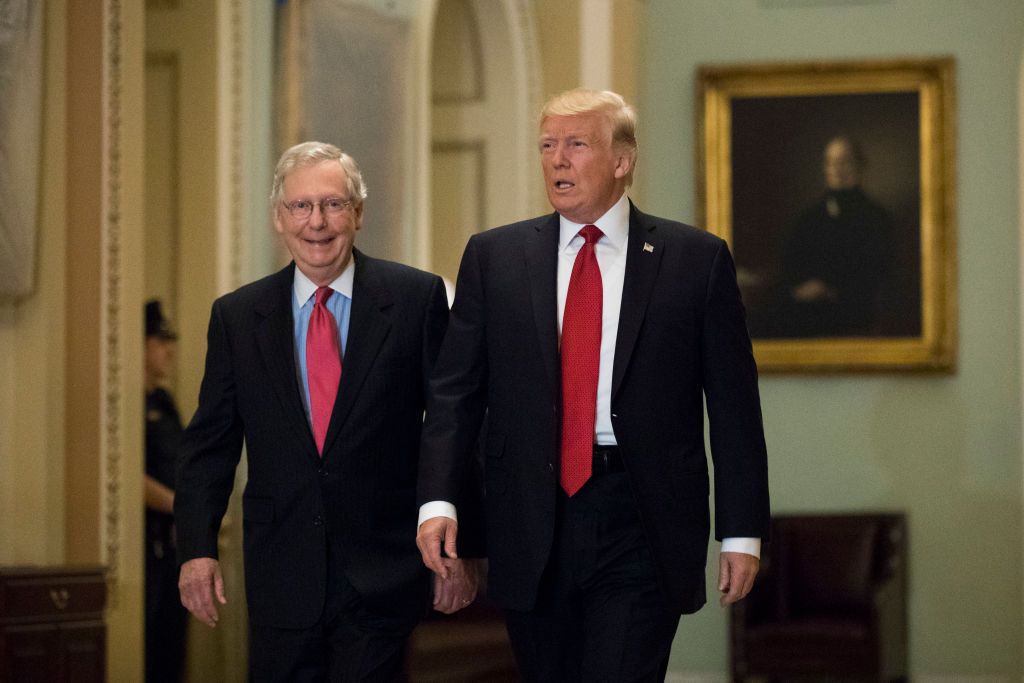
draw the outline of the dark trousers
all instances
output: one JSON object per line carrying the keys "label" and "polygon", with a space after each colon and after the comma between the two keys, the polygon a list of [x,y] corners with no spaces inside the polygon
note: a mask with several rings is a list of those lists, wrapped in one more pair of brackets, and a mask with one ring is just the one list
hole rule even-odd
{"label": "dark trousers", "polygon": [[178,568],[175,556],[175,550],[171,545],[168,538],[152,537],[146,539],[145,582],[145,658],[146,682],[151,683],[179,683],[182,679],[184,665],[186,630],[188,613],[181,604],[178,586]]}
{"label": "dark trousers", "polygon": [[535,609],[527,611],[506,610],[508,632],[523,679],[533,682],[664,681],[670,649],[680,615],[667,609],[657,582],[656,571],[640,521],[639,515],[625,472],[595,475],[572,499],[560,493],[554,546]]}
{"label": "dark trousers", "polygon": [[[368,609],[359,595],[339,570],[329,574],[327,597],[322,617],[313,627],[306,629],[288,629],[250,624],[250,651],[249,680],[255,683],[269,682],[358,681],[387,683],[404,680],[403,665],[407,639],[416,622],[414,618],[383,615]],[[340,566],[336,561],[328,566]]]}

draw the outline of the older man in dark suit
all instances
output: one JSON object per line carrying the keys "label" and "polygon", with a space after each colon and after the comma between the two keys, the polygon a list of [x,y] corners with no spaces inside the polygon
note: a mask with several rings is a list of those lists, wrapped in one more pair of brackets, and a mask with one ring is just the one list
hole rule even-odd
{"label": "older man in dark suit", "polygon": [[[287,268],[216,300],[211,313],[205,373],[197,411],[185,433],[175,502],[182,602],[198,618],[213,627],[219,618],[215,602],[225,603],[225,590],[217,559],[217,536],[244,441],[248,466],[243,505],[245,580],[250,622],[250,673],[252,680],[392,680],[400,671],[406,636],[427,608],[430,584],[410,534],[416,518],[415,483],[427,381],[449,318],[443,283],[438,277],[397,264],[370,258],[352,247],[362,219],[365,188],[356,162],[331,144],[305,142],[286,151],[277,166],[271,200],[274,224],[295,260]],[[473,570],[449,560],[450,579],[435,583],[435,607],[448,613],[471,601],[476,590]]]}
{"label": "older man in dark suit", "polygon": [[719,586],[723,605],[741,599],[752,586],[769,520],[766,459],[755,366],[732,261],[725,242],[701,230],[640,212],[626,197],[636,159],[635,111],[614,93],[576,89],[553,98],[543,109],[539,144],[547,195],[557,213],[484,232],[471,238],[463,256],[449,328],[431,384],[421,452],[419,544],[425,563],[441,576],[449,572],[442,554],[456,556],[459,513],[453,503],[486,411],[485,465],[489,595],[505,608],[510,636],[522,674],[529,681],[626,681],[663,679],[679,616],[699,609],[705,602],[704,578],[709,528],[709,473],[705,452],[703,401],[707,402],[715,480],[716,536],[723,540]]}

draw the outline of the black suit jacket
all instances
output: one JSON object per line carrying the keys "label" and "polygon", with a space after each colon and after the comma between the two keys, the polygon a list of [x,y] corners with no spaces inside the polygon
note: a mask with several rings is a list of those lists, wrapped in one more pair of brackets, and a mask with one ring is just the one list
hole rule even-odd
{"label": "black suit jacket", "polygon": [[[769,517],[766,460],[756,372],[731,256],[723,240],[690,226],[643,214],[631,205],[627,259],[612,378],[612,423],[668,604],[684,613],[697,610],[705,601],[704,575],[709,531],[709,477],[704,445],[703,401],[707,402],[715,480],[717,537],[767,537]],[[473,237],[467,245],[460,270],[451,321],[432,381],[421,454],[419,501],[452,500],[485,409],[488,421],[485,460],[489,594],[505,607],[531,610],[552,545],[558,485],[560,410],[560,369],[556,301],[558,214],[554,214],[491,230]]]}
{"label": "black suit jacket", "polygon": [[[414,617],[425,609],[429,582],[414,541],[416,522],[415,482],[427,381],[446,328],[448,312],[441,278],[399,264],[373,259],[356,251],[352,308],[341,381],[321,458],[318,454],[301,399],[295,359],[292,306],[294,265],[218,299],[212,307],[205,372],[197,412],[186,430],[179,465],[175,505],[180,561],[217,556],[217,533],[225,511],[244,440],[247,457],[247,481],[243,497],[245,579],[249,613],[253,623],[290,628],[310,627],[321,616],[327,583],[342,573],[368,604],[384,613]],[[328,564],[328,547],[341,557]]]}

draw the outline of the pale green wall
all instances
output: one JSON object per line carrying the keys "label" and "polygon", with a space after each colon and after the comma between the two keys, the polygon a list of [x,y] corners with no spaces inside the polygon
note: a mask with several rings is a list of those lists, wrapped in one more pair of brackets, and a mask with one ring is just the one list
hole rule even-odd
{"label": "pale green wall", "polygon": [[[913,675],[994,675],[1020,680],[1022,632],[1021,462],[1018,264],[1019,219],[1018,104],[1024,36],[1024,3],[1019,0],[896,0],[873,3],[809,3],[778,0],[649,0],[641,64],[641,159],[636,193],[647,211],[692,221],[695,215],[694,69],[700,63],[954,55],[957,60],[959,302],[961,327],[959,371],[953,376],[764,376],[761,381],[774,511],[800,511],[902,508],[910,514],[910,644]],[[683,619],[672,660],[673,671],[725,672],[727,665],[725,613],[714,602],[697,615]]]}

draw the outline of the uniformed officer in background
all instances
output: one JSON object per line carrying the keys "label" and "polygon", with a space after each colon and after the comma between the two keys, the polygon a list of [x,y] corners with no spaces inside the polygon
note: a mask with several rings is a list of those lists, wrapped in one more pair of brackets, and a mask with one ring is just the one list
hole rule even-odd
{"label": "uniformed officer in background", "polygon": [[173,512],[176,459],[182,431],[181,419],[173,397],[165,386],[171,376],[176,353],[177,335],[163,314],[160,301],[152,300],[145,304],[145,472],[144,483],[146,514],[146,587],[146,680],[151,683],[155,681],[178,682],[182,680],[187,619],[187,612],[181,604],[177,585],[178,575],[174,535]]}

